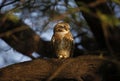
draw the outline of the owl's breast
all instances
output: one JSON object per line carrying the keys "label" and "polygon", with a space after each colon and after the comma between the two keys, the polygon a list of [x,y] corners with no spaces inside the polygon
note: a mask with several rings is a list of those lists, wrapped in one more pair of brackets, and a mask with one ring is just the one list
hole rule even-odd
{"label": "owl's breast", "polygon": [[55,34],[57,37],[62,39],[69,31],[66,31],[62,32],[56,32]]}
{"label": "owl's breast", "polygon": [[69,43],[66,39],[65,41],[63,36],[62,38],[61,38],[57,40],[56,41],[56,49],[60,50],[64,50],[68,48],[69,47]]}
{"label": "owl's breast", "polygon": [[66,33],[58,32],[60,33],[55,33],[54,36],[54,49],[57,50],[69,50],[71,47],[71,43],[73,42],[73,38],[72,40],[71,35],[68,34],[70,33]]}

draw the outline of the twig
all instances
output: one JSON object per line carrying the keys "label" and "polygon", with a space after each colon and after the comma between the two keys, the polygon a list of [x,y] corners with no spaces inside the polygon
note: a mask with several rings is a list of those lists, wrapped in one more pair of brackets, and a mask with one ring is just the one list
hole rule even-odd
{"label": "twig", "polygon": [[6,1],[7,0],[3,0],[0,6],[0,11],[1,9],[5,3]]}
{"label": "twig", "polygon": [[15,0],[5,4],[6,0],[4,0],[2,3],[1,7],[0,5],[0,11],[2,7],[12,4],[20,0]]}

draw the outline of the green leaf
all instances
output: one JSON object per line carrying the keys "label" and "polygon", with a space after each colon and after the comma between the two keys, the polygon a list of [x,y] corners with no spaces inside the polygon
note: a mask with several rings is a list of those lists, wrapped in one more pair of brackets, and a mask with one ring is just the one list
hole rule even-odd
{"label": "green leaf", "polygon": [[120,0],[111,0],[114,2],[120,5]]}
{"label": "green leaf", "polygon": [[15,23],[19,21],[19,18],[11,13],[8,13],[4,15],[10,20]]}
{"label": "green leaf", "polygon": [[116,26],[120,25],[120,20],[114,16],[112,15],[110,15],[104,14],[98,11],[97,14],[98,16],[102,22],[103,23],[104,23],[111,26]]}

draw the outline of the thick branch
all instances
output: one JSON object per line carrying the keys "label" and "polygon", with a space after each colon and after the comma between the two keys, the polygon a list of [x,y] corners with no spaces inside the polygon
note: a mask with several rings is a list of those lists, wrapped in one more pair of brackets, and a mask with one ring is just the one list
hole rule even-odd
{"label": "thick branch", "polygon": [[17,81],[15,80],[24,81],[28,81],[26,80],[35,81],[49,81],[55,79],[53,80],[62,79],[72,79],[82,81],[114,81],[118,81],[120,80],[117,65],[111,61],[110,61],[106,59],[101,58],[97,56],[81,56],[76,58],[62,59],[37,59],[32,61],[16,64],[12,65],[2,69],[0,69],[0,80],[3,81],[3,80],[10,81],[8,80]]}
{"label": "thick branch", "polygon": [[[0,14],[0,38],[1,38],[13,48],[19,52],[27,56],[31,56],[29,57],[33,58],[32,55],[33,52],[36,52],[42,55],[42,56],[49,57],[50,57],[48,53],[50,53],[50,49],[49,46],[50,48],[49,44],[50,46],[49,42],[44,41],[40,38],[41,37],[34,32],[36,31],[34,31],[27,25],[14,15],[10,14]],[[47,49],[49,50],[44,50]]]}

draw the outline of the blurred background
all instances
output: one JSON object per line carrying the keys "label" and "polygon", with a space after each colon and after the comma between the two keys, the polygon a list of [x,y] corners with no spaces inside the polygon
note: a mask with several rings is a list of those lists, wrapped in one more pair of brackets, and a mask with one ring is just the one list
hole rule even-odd
{"label": "blurred background", "polygon": [[[39,58],[37,57],[42,57],[42,55],[46,58],[51,58],[50,55],[52,52],[50,50],[50,41],[53,34],[53,29],[56,23],[64,21],[65,22],[69,23],[71,27],[71,31],[73,35],[75,44],[74,57],[76,57],[82,55],[96,55],[109,56],[115,58],[119,60],[118,55],[119,57],[120,41],[119,43],[120,37],[120,1],[118,0],[67,0],[0,0],[0,39],[0,68],[16,63],[27,61],[31,60],[31,59],[27,53],[32,53],[34,57]],[[11,31],[15,28],[21,26],[25,26],[29,27],[30,32],[26,32],[26,30],[21,31],[19,35],[18,31],[9,35],[5,32]],[[34,36],[39,36],[40,43],[35,43]],[[16,43],[15,44],[15,39],[20,41]],[[38,49],[39,47],[39,51],[35,49],[36,45]],[[8,18],[5,14],[9,14]],[[25,49],[25,52],[20,51]],[[25,38],[22,40],[23,36]],[[45,54],[49,54],[49,55],[45,55]]]}

